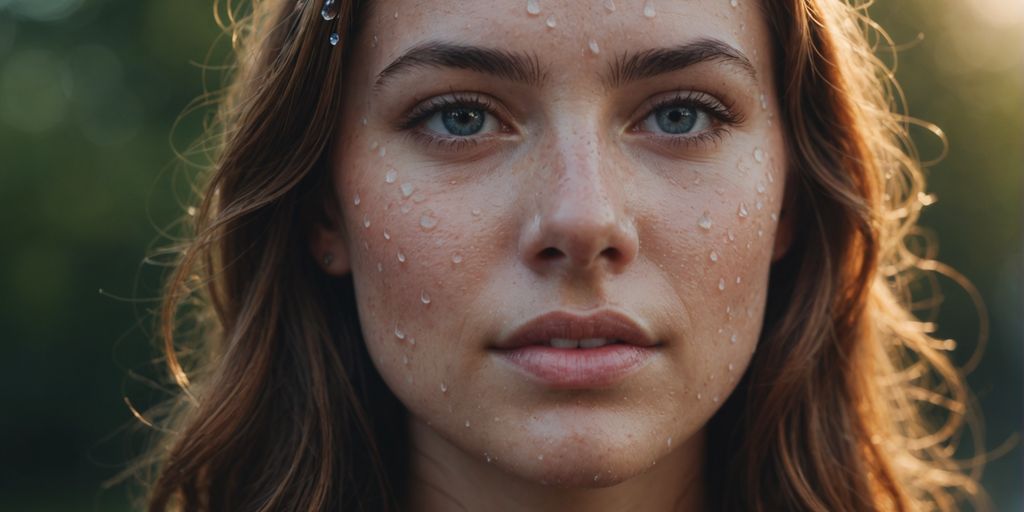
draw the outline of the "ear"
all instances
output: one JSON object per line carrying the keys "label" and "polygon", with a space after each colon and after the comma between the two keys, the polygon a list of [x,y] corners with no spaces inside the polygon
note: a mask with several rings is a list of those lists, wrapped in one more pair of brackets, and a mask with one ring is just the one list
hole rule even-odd
{"label": "ear", "polygon": [[314,259],[323,271],[329,275],[339,277],[349,273],[351,269],[347,239],[344,228],[344,223],[336,205],[336,201],[324,201],[324,206],[321,214],[315,216],[308,240],[310,250]]}
{"label": "ear", "polygon": [[785,256],[792,244],[795,233],[797,221],[796,196],[797,192],[795,172],[787,172],[782,205],[779,215],[772,257],[772,263],[776,262]]}

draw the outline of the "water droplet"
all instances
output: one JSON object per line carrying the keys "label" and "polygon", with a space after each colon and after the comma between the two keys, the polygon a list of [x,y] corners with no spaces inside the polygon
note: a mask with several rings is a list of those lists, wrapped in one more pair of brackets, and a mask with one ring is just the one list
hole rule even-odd
{"label": "water droplet", "polygon": [[775,212],[771,213],[770,217],[773,222],[777,222],[778,220],[778,216]]}
{"label": "water droplet", "polygon": [[394,330],[394,334],[398,339],[402,340],[406,339],[406,334],[402,331],[400,327],[396,325]]}
{"label": "water droplet", "polygon": [[724,291],[726,285],[725,282],[724,278],[720,278],[718,285],[718,289],[721,291]]}
{"label": "water droplet", "polygon": [[767,110],[768,106],[767,101],[767,99],[764,93],[761,93],[759,99],[762,110]]}
{"label": "water droplet", "polygon": [[369,218],[368,214],[364,215],[363,224],[364,228],[369,228],[371,224],[370,218]]}
{"label": "water droplet", "polygon": [[404,365],[408,366],[409,362],[409,359],[407,355],[403,354],[402,360]]}
{"label": "water droplet", "polygon": [[741,283],[741,276],[737,276],[735,280],[736,285]]}
{"label": "water droplet", "polygon": [[738,6],[738,0],[730,0],[730,6],[734,8]]}
{"label": "water droplet", "polygon": [[188,216],[195,216],[197,211],[195,207],[194,206],[191,206],[187,207],[186,212]]}
{"label": "water droplet", "polygon": [[762,229],[758,229],[757,234],[758,237],[762,237],[763,235],[763,231]]}
{"label": "water droplet", "polygon": [[766,188],[764,183],[759,181],[756,185],[756,189],[759,194],[763,194],[765,192]]}
{"label": "water droplet", "polygon": [[372,37],[371,43],[371,47],[377,47],[379,40],[378,36],[375,33]]}
{"label": "water droplet", "polygon": [[403,214],[407,213],[412,210],[412,205],[408,203],[406,203],[401,205],[400,210]]}
{"label": "water droplet", "polygon": [[713,400],[714,403],[718,403],[719,402],[719,398],[718,396],[714,396],[712,400]]}
{"label": "water droplet", "polygon": [[364,127],[365,126],[368,124],[368,118],[364,116],[361,119],[361,123]]}
{"label": "water droplet", "polygon": [[732,372],[734,369],[734,365],[733,363],[729,363],[727,369],[728,367],[728,371]]}
{"label": "water droplet", "polygon": [[550,15],[551,16],[548,16],[545,22],[546,26],[550,28],[555,28],[557,24],[557,23],[554,16]]}
{"label": "water droplet", "polygon": [[643,11],[643,15],[648,18],[653,18],[656,16],[656,12],[653,0],[647,0],[644,6]]}
{"label": "water droplet", "polygon": [[737,335],[738,334],[734,333],[730,336],[730,343],[733,344],[737,343],[738,339]]}
{"label": "water droplet", "polygon": [[330,34],[329,39],[329,44],[332,46],[336,46],[340,40],[340,37],[338,33],[335,32]]}
{"label": "water droplet", "polygon": [[414,346],[416,345],[416,341],[415,338],[410,337],[409,340],[408,339],[410,345]]}
{"label": "water droplet", "polygon": [[769,183],[773,183],[774,181],[774,173],[770,171],[767,174],[767,178]]}
{"label": "water droplet", "polygon": [[535,16],[540,14],[541,8],[538,0],[527,0],[527,7],[526,7],[528,14]]}
{"label": "water droplet", "polygon": [[755,202],[755,206],[757,210],[759,210],[763,209],[764,203],[759,199]]}
{"label": "water droplet", "polygon": [[440,385],[440,389],[442,393],[446,393],[448,389],[447,384],[444,382],[443,381]]}
{"label": "water droplet", "polygon": [[395,18],[393,19],[398,19],[399,14],[398,11],[395,11],[393,17]]}
{"label": "water droplet", "polygon": [[714,250],[712,250],[709,257],[712,262],[716,262],[718,261],[719,257],[718,253]]}
{"label": "water droplet", "polygon": [[407,197],[411,196],[415,188],[413,184],[406,182],[401,185],[401,190],[403,197]]}
{"label": "water droplet", "polygon": [[541,454],[539,455],[538,455],[537,459],[540,460],[544,460],[544,456],[545,455]]}
{"label": "water droplet", "polygon": [[733,232],[731,230],[727,232],[727,237],[729,241],[733,241],[735,240],[735,236]]}
{"label": "water droplet", "polygon": [[605,9],[609,11],[609,12],[613,12],[617,9],[615,5],[614,0],[605,0],[604,5]]}
{"label": "water droplet", "polygon": [[596,55],[600,53],[600,49],[597,41],[593,39],[591,39],[588,44],[588,46],[591,52]]}
{"label": "water droplet", "polygon": [[424,304],[430,304],[431,300],[429,294],[424,290],[422,291],[421,292],[421,302]]}
{"label": "water droplet", "polygon": [[379,146],[379,142],[375,140],[370,143],[370,147],[369,145],[371,151],[376,150]]}
{"label": "water droplet", "polygon": [[360,197],[358,193],[356,193],[353,198],[353,204],[356,206],[360,205],[361,201]]}
{"label": "water droplet", "polygon": [[712,222],[709,216],[709,211],[704,211],[702,215],[698,220],[697,223],[699,227],[706,231],[710,230],[712,226]]}
{"label": "water droplet", "polygon": [[397,169],[391,168],[386,172],[385,179],[386,183],[391,184],[395,183],[397,179]]}
{"label": "water droplet", "polygon": [[466,428],[470,428],[471,425],[469,420],[466,420],[465,422],[465,426]]}
{"label": "water droplet", "polygon": [[755,148],[753,153],[755,161],[759,162],[760,163],[764,161],[764,153],[762,149],[758,147],[759,148]]}
{"label": "water droplet", "polygon": [[738,216],[742,218],[746,218],[749,214],[748,210],[745,204],[741,202],[738,209]]}
{"label": "water droplet", "polygon": [[412,197],[413,202],[418,203],[423,202],[426,198],[426,196],[420,192],[416,192]]}
{"label": "water droplet", "polygon": [[481,210],[478,208],[474,208],[471,213],[472,213],[473,216],[478,216],[481,214]]}
{"label": "water droplet", "polygon": [[390,240],[391,238],[391,237],[387,229],[385,228],[383,231],[383,236],[385,240]]}
{"label": "water droplet", "polygon": [[383,266],[381,262],[378,262],[377,265],[378,272],[382,272],[383,270]]}
{"label": "water droplet", "polygon": [[492,461],[492,457],[486,452],[484,453],[486,460],[487,463],[491,463]]}
{"label": "water droplet", "polygon": [[321,16],[325,21],[329,21],[333,20],[338,16],[339,12],[339,7],[335,0],[325,0],[325,1],[321,10]]}
{"label": "water droplet", "polygon": [[702,400],[702,395],[701,393],[697,393],[696,398],[697,396],[697,400]]}
{"label": "water droplet", "polygon": [[459,253],[457,252],[453,254],[452,258],[452,262],[456,264],[460,264],[463,260],[463,256]]}
{"label": "water droplet", "polygon": [[399,250],[397,253],[397,258],[399,262],[404,263],[406,260],[406,256],[403,252]]}
{"label": "water droplet", "polygon": [[428,210],[421,217],[420,221],[420,225],[423,229],[428,231],[433,229],[438,223],[438,219],[432,215],[432,211]]}
{"label": "water droplet", "polygon": [[378,156],[382,157],[386,156],[387,151],[385,146],[380,146],[380,147],[378,150]]}

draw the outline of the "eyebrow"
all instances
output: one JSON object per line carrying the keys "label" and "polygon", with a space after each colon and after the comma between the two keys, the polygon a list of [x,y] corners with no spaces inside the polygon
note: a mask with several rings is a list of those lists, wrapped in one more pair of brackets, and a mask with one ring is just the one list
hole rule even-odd
{"label": "eyebrow", "polygon": [[[491,48],[434,41],[415,46],[379,72],[373,89],[380,89],[396,76],[420,68],[448,68],[474,71],[534,86],[542,85],[548,76],[535,54],[520,53]],[[719,61],[736,66],[753,80],[757,82],[757,72],[750,60],[738,49],[718,39],[705,38],[674,47],[650,49],[637,53],[622,52],[611,64],[604,83],[614,88],[636,81],[683,69],[702,62]]]}
{"label": "eyebrow", "polygon": [[536,86],[541,85],[547,77],[535,54],[519,53],[496,49],[441,42],[427,42],[411,49],[390,64],[378,74],[375,84],[375,90],[382,87],[393,77],[404,72],[423,67],[464,69],[497,76],[504,79]]}

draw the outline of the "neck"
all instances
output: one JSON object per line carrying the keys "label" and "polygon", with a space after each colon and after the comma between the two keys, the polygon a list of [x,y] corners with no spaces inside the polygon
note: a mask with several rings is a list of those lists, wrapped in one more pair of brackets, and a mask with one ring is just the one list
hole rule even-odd
{"label": "neck", "polygon": [[704,476],[705,436],[703,430],[643,472],[625,480],[601,487],[596,482],[594,487],[562,487],[525,480],[499,467],[468,456],[457,447],[438,435],[433,429],[414,418],[410,418],[411,438],[411,478],[406,510],[421,512],[460,510],[489,510],[499,512],[587,511],[592,512],[631,510],[661,512],[702,510],[704,506]]}

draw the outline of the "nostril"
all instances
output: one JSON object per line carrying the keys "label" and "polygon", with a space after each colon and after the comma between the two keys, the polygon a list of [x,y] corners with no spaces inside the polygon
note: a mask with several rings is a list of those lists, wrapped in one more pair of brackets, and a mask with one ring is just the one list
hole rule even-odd
{"label": "nostril", "polygon": [[615,262],[619,261],[622,257],[621,252],[617,249],[613,247],[609,247],[601,252],[601,256],[605,257],[610,261]]}
{"label": "nostril", "polygon": [[564,255],[561,251],[556,248],[552,247],[548,247],[541,251],[538,255],[539,260],[547,261],[560,259]]}

